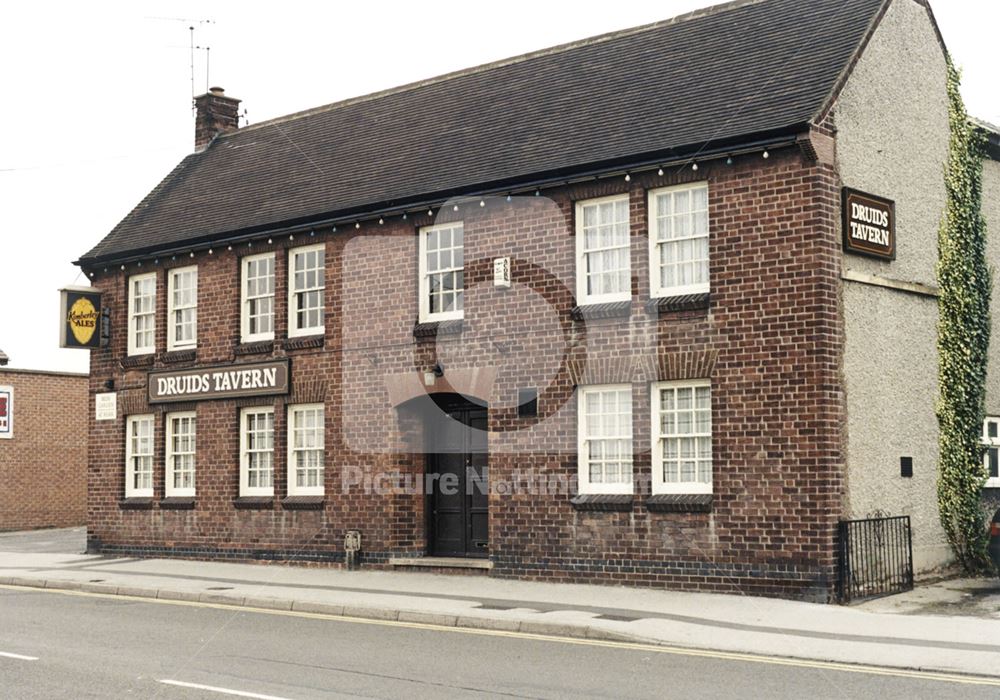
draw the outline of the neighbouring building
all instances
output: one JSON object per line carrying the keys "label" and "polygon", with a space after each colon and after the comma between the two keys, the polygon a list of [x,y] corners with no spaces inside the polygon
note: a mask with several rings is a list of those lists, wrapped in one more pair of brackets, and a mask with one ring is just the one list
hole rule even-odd
{"label": "neighbouring building", "polygon": [[88,422],[85,406],[89,404],[88,375],[11,368],[7,366],[7,356],[0,351],[0,531],[22,530],[35,528],[80,526],[86,523]]}
{"label": "neighbouring building", "polygon": [[[197,98],[196,148],[109,235],[78,260],[110,311],[110,344],[92,352],[91,405],[88,535],[91,550],[122,554],[344,562],[347,533],[359,532],[362,566],[487,569],[492,576],[647,585],[829,600],[837,577],[838,521],[885,513],[912,516],[916,570],[929,571],[950,562],[936,510],[936,235],[944,204],[943,168],[948,144],[945,49],[928,4],[915,0],[764,0],[734,3],[239,128],[238,101],[216,88]],[[1000,260],[1000,162],[988,160],[985,175],[991,256]],[[989,411],[1000,417],[1000,367],[990,367]],[[998,136],[991,130],[991,158],[1000,158]]]}

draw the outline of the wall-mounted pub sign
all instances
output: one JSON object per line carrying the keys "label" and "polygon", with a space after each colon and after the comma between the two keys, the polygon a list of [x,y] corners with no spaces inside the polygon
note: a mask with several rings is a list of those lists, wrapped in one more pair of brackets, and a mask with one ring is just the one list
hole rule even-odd
{"label": "wall-mounted pub sign", "polygon": [[894,260],[896,254],[894,201],[844,187],[842,195],[843,234],[845,251],[886,260]]}
{"label": "wall-mounted pub sign", "polygon": [[108,341],[108,328],[102,309],[100,290],[88,287],[68,287],[60,291],[60,348],[96,348],[106,346]]}
{"label": "wall-mounted pub sign", "polygon": [[185,370],[150,372],[148,376],[148,400],[150,404],[288,394],[290,384],[290,365],[288,359],[274,361],[218,366]]}

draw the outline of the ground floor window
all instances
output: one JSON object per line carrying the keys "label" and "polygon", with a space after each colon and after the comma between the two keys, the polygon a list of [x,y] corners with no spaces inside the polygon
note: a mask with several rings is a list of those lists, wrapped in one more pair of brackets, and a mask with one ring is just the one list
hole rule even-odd
{"label": "ground floor window", "polygon": [[177,413],[168,413],[166,417],[166,496],[194,497],[195,493],[196,433],[196,412],[179,412]]}
{"label": "ground floor window", "polygon": [[324,408],[322,404],[304,404],[288,406],[288,495],[322,495],[324,491]]}
{"label": "ground floor window", "polygon": [[241,470],[240,491],[242,496],[273,496],[274,450],[274,409],[270,407],[254,407],[241,410]]}
{"label": "ground floor window", "polygon": [[651,399],[652,429],[652,490],[654,494],[712,493],[712,454],[711,389],[708,380],[678,382],[661,382],[652,385]]}
{"label": "ground floor window", "polygon": [[988,417],[984,420],[983,435],[982,439],[985,446],[984,459],[988,477],[986,487],[1000,488],[1000,459],[998,459],[998,450],[1000,450],[1000,417]]}
{"label": "ground floor window", "polygon": [[630,385],[598,385],[581,387],[578,391],[578,462],[579,466],[578,485],[581,494],[628,494],[633,492],[632,461],[632,393]]}
{"label": "ground floor window", "polygon": [[154,418],[152,414],[128,416],[126,423],[126,475],[125,494],[126,498],[135,497],[153,497],[153,436]]}

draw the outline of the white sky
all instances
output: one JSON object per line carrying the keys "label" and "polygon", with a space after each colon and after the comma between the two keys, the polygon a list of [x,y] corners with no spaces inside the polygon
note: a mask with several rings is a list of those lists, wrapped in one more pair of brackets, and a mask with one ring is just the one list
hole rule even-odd
{"label": "white sky", "polygon": [[[10,355],[12,367],[86,372],[89,352],[58,349],[58,287],[87,282],[71,262],[95,245],[193,146],[188,22],[175,19],[213,20],[213,24],[197,24],[195,43],[211,47],[211,83],[242,99],[251,123],[380,89],[581,38],[662,19],[715,3],[703,0],[633,0],[627,3],[547,3],[516,0],[478,10],[468,2],[377,3],[295,2],[259,4],[247,2],[120,2],[59,3],[38,1],[5,4],[0,11],[0,85],[5,98],[0,118],[0,348]],[[977,0],[937,0],[933,6],[947,44],[964,72],[963,90],[970,113],[1000,124],[1000,97],[995,29],[1000,23],[1000,3]],[[206,91],[204,52],[198,51],[195,82],[197,93]]]}

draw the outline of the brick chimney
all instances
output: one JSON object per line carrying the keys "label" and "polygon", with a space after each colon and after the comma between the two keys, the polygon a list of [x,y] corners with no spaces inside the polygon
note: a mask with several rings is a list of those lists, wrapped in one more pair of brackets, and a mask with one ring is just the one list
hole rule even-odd
{"label": "brick chimney", "polygon": [[218,134],[236,130],[238,126],[238,106],[241,100],[226,96],[223,89],[219,87],[211,87],[208,92],[195,98],[196,114],[195,143],[195,151],[199,152],[204,150]]}

